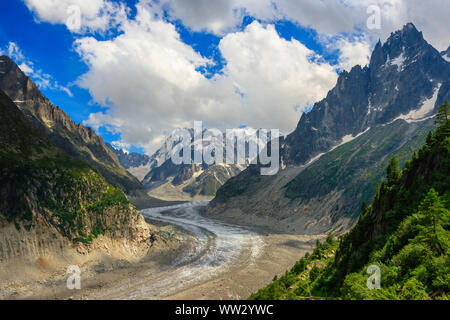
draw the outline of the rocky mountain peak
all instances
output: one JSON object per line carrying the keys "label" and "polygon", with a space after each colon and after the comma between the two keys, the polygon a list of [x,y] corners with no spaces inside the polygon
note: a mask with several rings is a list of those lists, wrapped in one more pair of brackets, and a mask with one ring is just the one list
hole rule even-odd
{"label": "rocky mountain peak", "polygon": [[393,60],[399,63],[409,59],[415,59],[418,55],[427,53],[432,49],[435,51],[425,40],[422,33],[418,31],[413,23],[408,23],[402,29],[392,33],[385,43],[381,45],[381,41],[378,42],[373,52],[370,65],[373,70],[377,70],[381,67]]}
{"label": "rocky mountain peak", "polygon": [[336,86],[330,91],[325,99],[315,104],[311,112],[302,116],[296,130],[287,137],[287,142],[283,157],[287,163],[301,164],[306,162],[313,157],[328,151],[342,142],[344,137],[355,136],[376,125],[385,124],[424,106],[424,110],[416,114],[429,113],[437,103],[442,102],[449,93],[450,81],[450,66],[445,62],[440,53],[427,42],[413,24],[409,23],[400,30],[393,33],[383,45],[380,40],[373,49],[369,67],[356,66],[349,72],[344,71],[339,75]]}
{"label": "rocky mountain peak", "polygon": [[381,65],[385,63],[386,59],[386,57],[383,51],[381,40],[379,40],[376,45],[371,56],[370,62],[370,66],[372,67]]}
{"label": "rocky mountain peak", "polygon": [[35,99],[41,100],[41,102],[49,102],[42,94],[38,88],[31,80],[19,67],[10,57],[6,56],[0,56],[0,85],[4,92],[14,101],[24,101],[28,100]]}

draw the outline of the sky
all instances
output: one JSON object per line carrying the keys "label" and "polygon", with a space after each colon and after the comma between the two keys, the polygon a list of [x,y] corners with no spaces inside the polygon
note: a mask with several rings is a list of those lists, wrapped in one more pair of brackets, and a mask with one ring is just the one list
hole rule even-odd
{"label": "sky", "polygon": [[339,73],[358,64],[365,66],[376,41],[385,39],[408,22],[413,22],[431,44],[441,51],[450,45],[450,26],[448,0],[142,0],[0,0],[0,54],[9,55],[55,105],[60,106],[75,122],[90,126],[108,142],[126,150],[152,154],[175,128],[193,127],[193,121],[203,121],[205,127],[223,130],[245,126],[278,130],[287,134],[295,128],[303,112],[307,112],[315,102],[323,99],[336,82]]}

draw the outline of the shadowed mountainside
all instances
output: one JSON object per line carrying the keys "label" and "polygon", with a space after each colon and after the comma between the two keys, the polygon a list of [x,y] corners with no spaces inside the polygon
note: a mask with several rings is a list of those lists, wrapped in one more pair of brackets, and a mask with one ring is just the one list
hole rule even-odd
{"label": "shadowed mountainside", "polygon": [[100,174],[81,161],[72,157],[58,147],[46,136],[26,120],[22,113],[0,89],[0,160],[1,164],[0,179],[0,226],[2,230],[0,238],[0,260],[4,262],[14,258],[36,258],[43,253],[43,250],[75,246],[82,252],[90,249],[93,244],[98,244],[97,238],[108,239],[130,255],[144,255],[150,247],[150,230],[143,218],[118,187],[110,185]]}
{"label": "shadowed mountainside", "polygon": [[437,107],[450,97],[450,65],[441,54],[425,41],[422,34],[411,24],[407,24],[403,29],[392,34],[385,44],[378,43],[372,54],[370,65],[363,68],[356,66],[349,72],[341,72],[335,87],[330,91],[325,99],[315,104],[310,113],[303,114],[295,131],[282,141],[281,158],[286,167],[273,177],[261,177],[257,167],[251,166],[236,177],[231,179],[218,190],[217,195],[207,208],[207,214],[225,220],[259,225],[286,232],[320,233],[335,228],[342,230],[349,229],[359,214],[359,207],[363,201],[369,201],[373,195],[373,187],[384,173],[384,167],[391,156],[398,156],[403,162],[412,155],[413,151],[424,143],[426,135],[432,128],[432,116]]}
{"label": "shadowed mountainside", "polygon": [[72,121],[68,115],[61,109],[53,105],[41,92],[31,79],[25,75],[15,63],[8,56],[0,56],[0,88],[9,96],[24,114],[28,120],[43,132],[59,147],[71,155],[87,163],[94,168],[110,183],[119,186],[131,199],[148,199],[145,189],[139,181],[122,167],[113,151],[107,147],[102,138],[97,135],[90,127],[85,127]]}

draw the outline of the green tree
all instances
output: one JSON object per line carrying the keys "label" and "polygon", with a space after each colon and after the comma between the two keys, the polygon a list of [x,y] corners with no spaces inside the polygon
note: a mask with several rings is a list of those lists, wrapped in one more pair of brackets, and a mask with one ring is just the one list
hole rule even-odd
{"label": "green tree", "polygon": [[388,166],[387,169],[387,174],[388,184],[391,185],[397,182],[399,179],[401,175],[401,172],[398,159],[395,157],[393,157],[390,161]]}
{"label": "green tree", "polygon": [[450,104],[448,100],[445,100],[444,104],[440,106],[439,105],[438,111],[436,115],[436,119],[435,122],[440,126],[447,126],[449,125],[450,117]]}
{"label": "green tree", "polygon": [[436,132],[436,134],[441,136],[444,137],[448,137],[450,134],[450,104],[448,100],[446,100],[444,104],[439,107],[436,116],[435,122],[439,127]]}
{"label": "green tree", "polygon": [[440,200],[438,193],[432,188],[429,192],[419,208],[419,214],[422,214],[424,218],[424,225],[420,226],[421,230],[416,240],[419,241],[423,241],[427,243],[435,250],[442,255],[446,253],[446,240],[447,234],[445,230],[442,226],[442,224],[447,225],[449,218],[449,212],[443,205]]}

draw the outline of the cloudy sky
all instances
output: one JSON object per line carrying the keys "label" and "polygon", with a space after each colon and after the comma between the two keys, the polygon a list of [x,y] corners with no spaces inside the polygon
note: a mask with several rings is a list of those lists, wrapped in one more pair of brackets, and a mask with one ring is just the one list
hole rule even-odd
{"label": "cloudy sky", "polygon": [[325,96],[334,85],[339,73],[357,64],[366,65],[372,48],[378,39],[384,40],[407,22],[413,22],[429,42],[439,50],[445,50],[450,43],[450,29],[448,0],[152,0],[13,0],[2,2],[0,14],[0,53],[10,55],[53,102],[61,107],[76,121],[92,127],[107,140],[130,150],[153,152],[174,128],[192,127],[194,120],[202,120],[206,126],[223,129],[244,126],[269,129],[276,128],[287,133],[294,129],[302,113]]}

